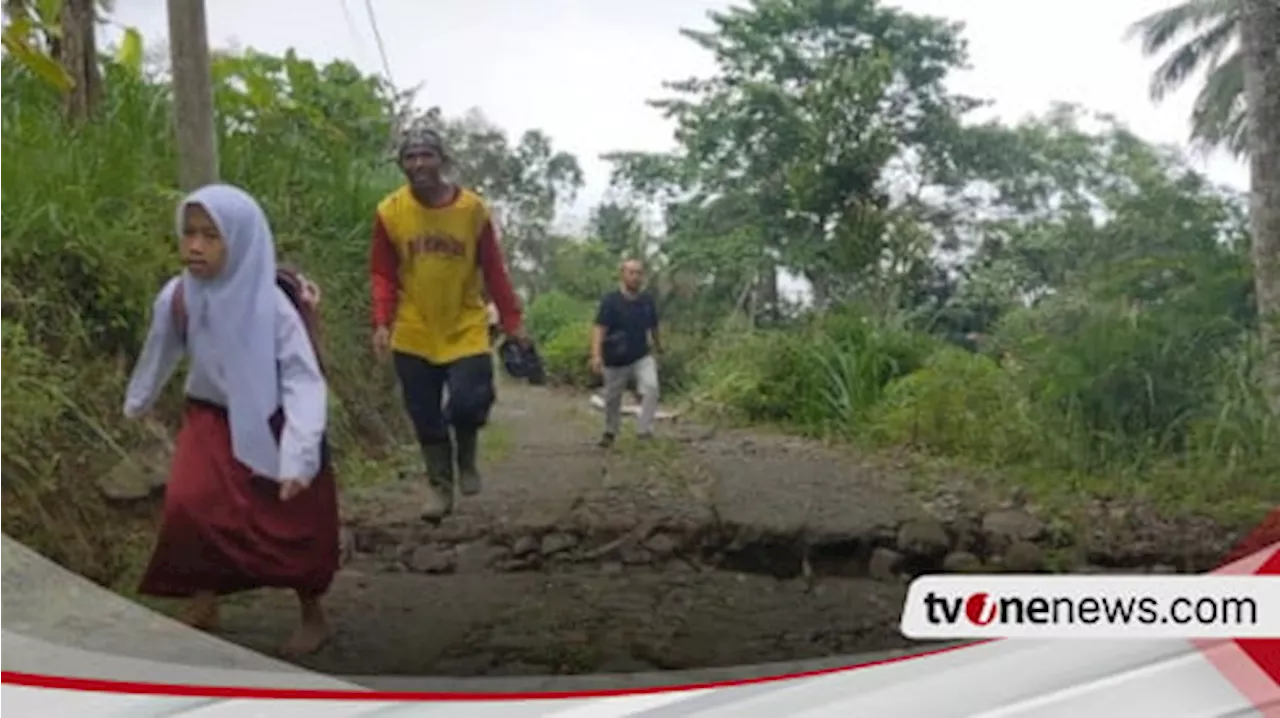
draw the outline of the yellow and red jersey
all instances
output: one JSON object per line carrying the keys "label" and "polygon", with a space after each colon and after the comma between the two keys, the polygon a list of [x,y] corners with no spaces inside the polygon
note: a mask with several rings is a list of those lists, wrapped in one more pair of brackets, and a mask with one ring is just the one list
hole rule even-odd
{"label": "yellow and red jersey", "polygon": [[378,204],[372,237],[371,262],[374,325],[392,327],[392,349],[441,364],[491,351],[486,296],[496,304],[504,331],[512,333],[521,327],[521,308],[509,278],[491,212],[479,195],[458,187],[449,202],[433,207],[422,204],[405,185]]}

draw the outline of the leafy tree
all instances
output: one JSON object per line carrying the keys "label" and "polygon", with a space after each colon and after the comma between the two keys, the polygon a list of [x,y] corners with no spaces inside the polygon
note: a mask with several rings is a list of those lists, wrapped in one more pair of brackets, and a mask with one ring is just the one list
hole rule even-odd
{"label": "leafy tree", "polygon": [[590,231],[592,236],[602,242],[610,254],[617,258],[628,256],[643,256],[646,252],[647,239],[637,208],[614,201],[607,201],[596,207],[591,216]]}
{"label": "leafy tree", "polygon": [[742,298],[734,303],[755,308],[751,314],[778,317],[777,271],[783,268],[808,279],[819,307],[834,302],[880,272],[893,235],[886,211],[892,201],[883,180],[894,159],[930,156],[933,137],[956,126],[960,115],[977,103],[944,90],[947,73],[964,62],[965,52],[956,24],[886,8],[873,0],[756,0],[745,6],[711,14],[713,30],[681,32],[714,56],[719,71],[714,76],[668,83],[675,96],[651,103],[676,123],[680,151],[671,157],[636,154],[614,154],[619,184],[669,196],[667,245],[673,264],[705,275],[713,293]]}
{"label": "leafy tree", "polygon": [[552,227],[558,210],[575,197],[584,182],[579,162],[571,154],[556,150],[548,135],[538,130],[527,130],[513,146],[505,132],[492,124],[476,109],[464,116],[443,122],[442,129],[458,164],[458,179],[483,194],[499,215],[504,247],[517,286],[530,296],[547,289],[545,267],[553,251]]}

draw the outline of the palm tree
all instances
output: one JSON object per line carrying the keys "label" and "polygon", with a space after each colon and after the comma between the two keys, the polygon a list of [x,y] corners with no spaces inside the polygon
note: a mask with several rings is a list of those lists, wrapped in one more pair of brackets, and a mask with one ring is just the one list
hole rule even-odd
{"label": "palm tree", "polygon": [[1262,368],[1262,386],[1273,410],[1280,416],[1280,4],[1273,0],[1241,0],[1242,49],[1241,53],[1246,92],[1251,113],[1248,136],[1251,143],[1251,194],[1252,250],[1264,362]]}
{"label": "palm tree", "polygon": [[1148,56],[1164,55],[1164,60],[1154,72],[1150,86],[1151,97],[1157,102],[1183,86],[1192,75],[1199,71],[1207,73],[1205,83],[1196,98],[1192,113],[1192,140],[1204,147],[1224,147],[1237,156],[1248,155],[1243,62],[1239,47],[1239,20],[1242,4],[1241,0],[1183,0],[1180,4],[1152,14],[1134,23],[1129,29],[1127,36],[1141,38],[1143,53]]}

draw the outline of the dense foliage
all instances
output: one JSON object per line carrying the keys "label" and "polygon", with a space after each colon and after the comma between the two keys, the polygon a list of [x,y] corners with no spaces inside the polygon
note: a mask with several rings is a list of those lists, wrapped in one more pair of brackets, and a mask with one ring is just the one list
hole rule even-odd
{"label": "dense foliage", "polygon": [[[965,62],[965,43],[956,24],[897,11],[872,0],[758,0],[716,17],[710,31],[685,33],[717,58],[718,74],[670,83],[671,96],[653,104],[674,121],[680,150],[671,154],[615,153],[614,188],[580,237],[555,233],[555,212],[583,183],[577,162],[536,129],[513,138],[475,112],[451,118],[430,110],[459,154],[461,180],[480,189],[501,210],[508,253],[553,378],[568,385],[589,384],[585,355],[593,304],[624,255],[646,256],[668,329],[662,376],[668,393],[725,419],[780,425],[806,433],[915,450],[999,469],[999,475],[1073,497],[1087,491],[1156,498],[1177,509],[1256,508],[1280,501],[1280,423],[1266,409],[1252,370],[1258,356],[1245,205],[1237,193],[1211,184],[1172,149],[1152,145],[1110,119],[1064,106],[1014,125],[968,121],[980,101],[947,91],[947,75]],[[10,56],[3,66],[3,303],[4,481],[6,530],[99,580],[118,578],[127,529],[98,498],[91,481],[147,441],[154,428],[119,421],[123,381],[144,333],[154,291],[177,267],[172,223],[176,172],[168,87],[133,64],[103,59],[105,95],[92,123],[67,123],[56,88]],[[383,461],[405,434],[390,375],[368,361],[366,251],[373,206],[399,180],[388,149],[394,125],[412,113],[410,100],[351,66],[250,53],[217,56],[215,71],[223,176],[263,199],[283,253],[324,284],[325,340],[334,391],[335,438],[347,477],[388,471]],[[782,277],[802,278],[812,289],[807,304],[785,297]],[[663,229],[654,233],[639,218],[656,207]]]}

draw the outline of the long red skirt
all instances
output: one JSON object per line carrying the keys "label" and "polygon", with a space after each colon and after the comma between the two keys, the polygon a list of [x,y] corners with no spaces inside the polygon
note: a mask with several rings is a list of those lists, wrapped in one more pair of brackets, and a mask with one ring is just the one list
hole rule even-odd
{"label": "long red skirt", "polygon": [[[232,456],[230,430],[225,408],[189,398],[176,445],[157,544],[139,590],[146,595],[184,598],[203,591],[226,594],[263,587],[292,589],[313,597],[326,592],[339,566],[339,523],[335,480],[327,455],[323,469],[308,488],[287,502],[280,501],[278,483],[255,475]],[[271,424],[278,433],[283,418],[278,414]]]}

